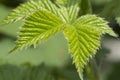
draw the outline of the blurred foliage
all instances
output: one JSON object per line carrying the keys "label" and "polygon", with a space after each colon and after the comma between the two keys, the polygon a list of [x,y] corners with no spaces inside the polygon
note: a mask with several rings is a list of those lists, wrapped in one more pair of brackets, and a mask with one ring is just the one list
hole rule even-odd
{"label": "blurred foliage", "polygon": [[109,24],[113,29],[116,33],[120,35],[120,18],[119,20],[120,16],[120,4],[119,6],[120,0],[115,0],[117,1],[113,0],[91,0],[93,11],[93,13],[97,14],[102,17],[109,21]]}
{"label": "blurred foliage", "polygon": [[37,66],[21,67],[16,66],[14,65],[9,64],[5,65],[1,65],[0,68],[0,80],[75,80],[73,79],[78,80],[80,80],[78,75],[77,74],[76,70],[74,70],[74,66],[63,67],[59,68],[55,67],[46,66],[43,64]]}
{"label": "blurred foliage", "polygon": [[112,63],[112,66],[110,71],[108,72],[111,72],[107,75],[107,79],[105,80],[120,80],[120,63],[118,62],[116,63]]}
{"label": "blurred foliage", "polygon": [[10,65],[4,65],[0,66],[0,80],[56,80],[54,78],[51,74],[49,68],[42,65],[35,67],[30,67],[26,69],[22,69],[16,66]]}
{"label": "blurred foliage", "polygon": [[21,74],[21,70],[19,68],[12,65],[1,65],[0,68],[0,80],[21,80],[19,78],[21,77],[19,75]]}
{"label": "blurred foliage", "polygon": [[98,51],[96,56],[95,57],[96,60],[98,65],[101,66],[100,64],[103,63],[100,61],[103,61],[106,57],[106,55],[110,55],[108,53],[110,52],[109,49],[105,48],[107,47],[102,46]]}
{"label": "blurred foliage", "polygon": [[91,0],[91,1],[93,5],[93,11],[103,17],[107,19],[108,21],[113,20],[117,20],[117,23],[120,24],[120,4],[119,6],[120,0],[115,0],[117,1],[113,0]]}
{"label": "blurred foliage", "polygon": [[17,7],[19,4],[24,2],[25,1],[27,0],[0,0],[0,4],[1,3],[9,7]]}
{"label": "blurred foliage", "polygon": [[108,2],[112,0],[90,0],[91,2],[98,5],[107,3]]}
{"label": "blurred foliage", "polygon": [[102,16],[109,19],[113,18],[117,19],[116,18],[120,17],[120,4],[119,6],[120,0],[115,1],[113,0],[109,2],[105,5],[105,6],[102,13],[101,14]]}
{"label": "blurred foliage", "polygon": [[[28,63],[32,65],[37,65],[41,63],[42,62],[44,62],[49,65],[60,66],[64,65],[65,61],[66,62],[68,54],[67,56],[66,52],[67,54],[67,49],[64,47],[63,47],[62,43],[59,42],[59,44],[56,42],[59,40],[51,39],[47,42],[43,44],[37,48],[36,49],[30,48],[28,50],[12,53],[14,54],[8,54],[8,53],[15,44],[14,45],[13,41],[7,39],[3,39],[0,43],[1,44],[0,47],[0,54],[1,52],[0,57],[1,61],[6,61],[6,63],[16,64],[18,65]],[[59,36],[56,38],[60,40]],[[52,44],[54,41],[55,43],[52,46]],[[49,46],[47,45],[48,43],[49,45]],[[63,45],[65,46],[67,45]]]}

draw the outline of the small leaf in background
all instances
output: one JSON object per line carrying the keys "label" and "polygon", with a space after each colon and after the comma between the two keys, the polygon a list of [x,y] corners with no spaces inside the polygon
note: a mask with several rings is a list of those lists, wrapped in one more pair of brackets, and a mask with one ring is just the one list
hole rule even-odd
{"label": "small leaf in background", "polygon": [[22,4],[13,10],[3,21],[5,23],[11,23],[21,20],[23,20],[38,10],[48,10],[53,13],[56,14],[58,13],[56,13],[57,7],[53,4],[51,4],[53,3],[48,0],[38,0],[32,1],[34,0],[29,0],[29,1],[23,4]]}
{"label": "small leaf in background", "polygon": [[5,18],[3,22],[8,23],[16,22],[17,21],[23,19],[27,17],[35,11],[41,8],[41,7],[37,5],[41,5],[41,2],[39,1],[35,1],[37,2],[30,0],[29,2],[22,4],[15,9]]}

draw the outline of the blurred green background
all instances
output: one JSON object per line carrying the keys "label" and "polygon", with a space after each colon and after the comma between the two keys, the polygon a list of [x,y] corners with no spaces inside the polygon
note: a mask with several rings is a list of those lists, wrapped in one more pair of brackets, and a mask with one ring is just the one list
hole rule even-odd
{"label": "blurred green background", "polygon": [[[9,54],[8,53],[15,45],[15,40],[17,39],[17,35],[19,31],[21,26],[24,23],[20,22],[17,22],[17,23],[5,25],[0,25],[0,80],[80,80],[75,67],[72,63],[72,62],[68,49],[67,41],[65,39],[62,33],[58,33],[58,34],[52,37],[47,41],[45,41],[36,48],[31,47],[25,50],[23,50]],[[98,52],[95,58],[97,64],[98,70],[100,74],[101,80],[120,80],[120,46],[120,42],[119,38],[115,39],[106,35],[105,35],[101,41],[102,41],[102,46]],[[116,11],[114,12],[111,11],[111,4],[112,0],[91,0],[92,7],[93,9],[93,13],[103,17],[110,22],[109,24],[119,36],[120,32],[120,27],[117,22],[116,20],[116,16],[120,14],[115,14]],[[0,0],[0,21],[1,21],[7,16],[9,12],[20,4],[25,2],[25,0]],[[120,11],[120,6],[115,6],[116,5],[120,5],[116,3],[113,8]],[[115,0],[119,3],[120,1],[120,0]],[[107,11],[107,9],[110,9],[110,10]]]}

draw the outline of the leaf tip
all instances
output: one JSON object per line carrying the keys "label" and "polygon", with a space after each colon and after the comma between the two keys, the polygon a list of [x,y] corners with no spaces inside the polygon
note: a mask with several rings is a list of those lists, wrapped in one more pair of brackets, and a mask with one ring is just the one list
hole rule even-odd
{"label": "leaf tip", "polygon": [[11,50],[7,53],[10,54],[18,50],[19,47],[17,46],[15,47]]}
{"label": "leaf tip", "polygon": [[84,80],[83,77],[83,71],[78,71],[80,79],[83,80]]}

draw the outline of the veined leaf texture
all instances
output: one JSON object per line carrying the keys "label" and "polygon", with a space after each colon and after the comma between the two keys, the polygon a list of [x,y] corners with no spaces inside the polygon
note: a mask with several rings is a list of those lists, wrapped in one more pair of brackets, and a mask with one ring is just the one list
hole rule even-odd
{"label": "veined leaf texture", "polygon": [[17,8],[12,11],[4,21],[6,23],[11,23],[19,20],[23,20],[24,23],[22,27],[21,28],[17,42],[17,44],[15,48],[10,52],[12,52],[19,49],[33,45],[36,47],[41,41],[46,40],[50,37],[54,35],[59,32],[63,32],[66,39],[67,39],[69,47],[69,50],[73,59],[73,61],[75,64],[81,80],[83,80],[83,71],[84,67],[87,63],[89,60],[89,58],[91,58],[96,55],[95,54],[97,50],[100,46],[100,40],[102,35],[107,33],[108,34],[112,36],[117,37],[117,36],[107,24],[107,21],[95,15],[90,15],[90,14],[78,17],[79,7],[77,3],[66,7],[61,5],[57,5],[53,3],[49,0],[31,0],[26,3],[21,5]]}

